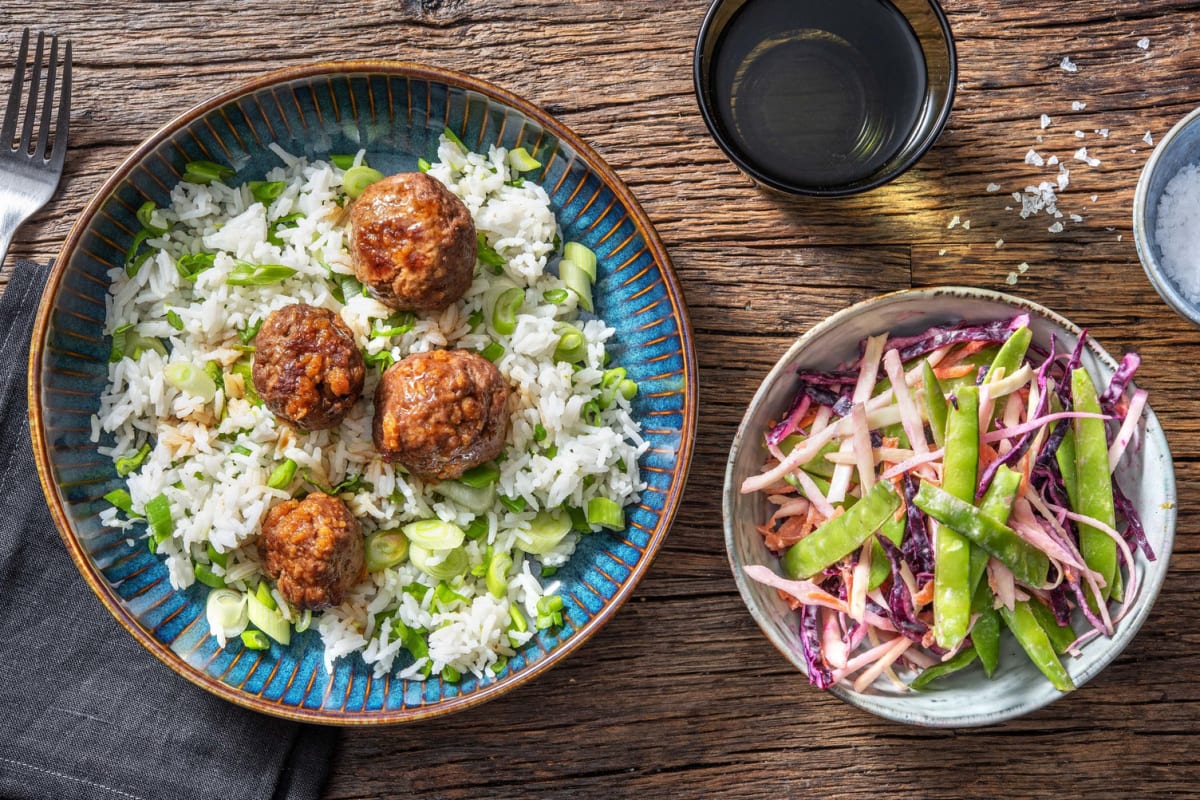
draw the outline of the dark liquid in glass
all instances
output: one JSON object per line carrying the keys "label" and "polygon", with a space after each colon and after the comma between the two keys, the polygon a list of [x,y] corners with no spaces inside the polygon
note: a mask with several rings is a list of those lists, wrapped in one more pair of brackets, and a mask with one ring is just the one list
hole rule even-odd
{"label": "dark liquid in glass", "polygon": [[921,117],[928,79],[918,38],[902,14],[888,0],[751,0],[735,13],[717,46],[712,63],[712,84],[721,124],[751,166],[800,186],[817,187],[849,184],[871,176],[902,149]]}

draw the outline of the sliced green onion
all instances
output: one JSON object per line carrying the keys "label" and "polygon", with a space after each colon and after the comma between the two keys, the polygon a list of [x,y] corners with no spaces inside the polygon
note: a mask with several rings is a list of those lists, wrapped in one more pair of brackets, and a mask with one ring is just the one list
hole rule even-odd
{"label": "sliced green onion", "polygon": [[602,418],[601,414],[602,408],[598,400],[591,400],[584,404],[581,413],[581,417],[585,423],[594,427],[599,427],[602,423]]}
{"label": "sliced green onion", "polygon": [[387,338],[404,334],[410,332],[415,325],[416,319],[415,314],[410,311],[401,311],[384,320],[376,322],[369,334],[369,338]]}
{"label": "sliced green onion", "polygon": [[456,683],[461,680],[461,673],[451,665],[448,664],[443,666],[440,676],[442,680],[448,683]]}
{"label": "sliced green onion", "polygon": [[480,232],[477,235],[477,257],[478,261],[491,268],[495,274],[500,274],[505,263],[504,258],[488,243],[484,233]]}
{"label": "sliced green onion", "polygon": [[415,662],[425,658],[426,662],[421,669],[422,674],[427,677],[431,674],[432,669],[428,654],[428,645],[421,631],[410,629],[404,637],[404,646],[412,655]]}
{"label": "sliced green onion", "polygon": [[588,521],[586,512],[582,509],[574,507],[568,507],[567,511],[574,529],[584,533],[590,533],[592,529]]}
{"label": "sliced green onion", "polygon": [[504,291],[497,300],[492,313],[492,324],[497,333],[504,335],[510,335],[516,330],[516,317],[524,303],[525,293],[521,288],[512,288]]}
{"label": "sliced green onion", "polygon": [[456,525],[437,519],[415,521],[406,525],[401,529],[411,543],[432,550],[442,550],[455,548],[461,545],[465,537],[464,531]]}
{"label": "sliced green onion", "polygon": [[459,479],[462,483],[473,488],[482,488],[494,484],[500,477],[499,467],[493,462],[487,462],[468,470],[461,475]]}
{"label": "sliced green onion", "polygon": [[215,254],[209,253],[197,253],[182,255],[176,262],[176,270],[183,279],[194,281],[200,273],[212,268],[215,262]]}
{"label": "sliced green onion", "polygon": [[487,535],[490,529],[489,521],[483,517],[476,517],[464,531],[466,538],[470,540],[477,540]]}
{"label": "sliced green onion", "polygon": [[380,181],[385,177],[382,172],[364,165],[359,165],[346,170],[343,176],[343,188],[346,194],[352,199],[358,198],[368,186]]}
{"label": "sliced green onion", "polygon": [[473,331],[477,329],[482,324],[484,317],[482,311],[476,310],[469,315],[467,321],[469,328]]}
{"label": "sliced green onion", "polygon": [[264,321],[264,317],[259,319],[243,328],[238,330],[238,337],[242,344],[248,345],[255,340]]}
{"label": "sliced green onion", "polygon": [[248,622],[246,607],[246,598],[243,593],[223,588],[217,588],[210,592],[206,601],[206,618],[211,629],[222,633],[227,639],[237,636],[245,630]]}
{"label": "sliced green onion", "polygon": [[390,349],[384,349],[377,353],[373,354],[364,354],[363,358],[366,365],[374,367],[378,367],[381,372],[385,371],[396,361],[395,357]]}
{"label": "sliced green onion", "polygon": [[494,675],[497,675],[505,669],[508,660],[506,656],[500,655],[496,659],[492,664],[486,668]]}
{"label": "sliced green onion", "polygon": [[570,363],[576,363],[585,359],[587,354],[587,342],[581,331],[572,325],[565,323],[554,326],[560,337],[553,356],[556,362],[564,361]]}
{"label": "sliced green onion", "polygon": [[514,604],[509,606],[510,625],[510,629],[520,633],[528,631],[528,624],[517,605]]}
{"label": "sliced green onion", "polygon": [[540,422],[535,424],[533,434],[533,438],[535,442],[542,442],[547,438],[548,434],[547,430]]}
{"label": "sliced green onion", "polygon": [[115,462],[116,471],[119,476],[124,477],[135,471],[140,467],[152,450],[150,443],[146,442],[141,446],[137,452],[132,455],[118,458]]}
{"label": "sliced green onion", "polygon": [[443,134],[447,140],[456,145],[465,152],[467,149],[459,137],[449,128],[444,128]]}
{"label": "sliced green onion", "polygon": [[206,403],[211,401],[215,397],[216,386],[211,377],[203,370],[188,362],[173,362],[164,369],[164,378],[168,384],[186,393],[194,396]]}
{"label": "sliced green onion", "polygon": [[553,576],[557,574],[558,568],[556,567],[550,567],[542,566],[540,573],[541,578],[548,578]]}
{"label": "sliced green onion", "polygon": [[153,250],[148,250],[139,255],[139,247],[151,236],[150,231],[143,229],[136,233],[125,255],[124,268],[127,276],[131,278],[137,275],[143,265],[153,252]]}
{"label": "sliced green onion", "polygon": [[[247,611],[249,622],[271,638],[285,646],[290,645],[291,633],[291,626],[276,607],[265,604],[257,594],[247,594]],[[266,584],[260,583],[258,595],[262,593],[262,589]]]}
{"label": "sliced green onion", "polygon": [[144,509],[151,536],[156,544],[160,544],[170,538],[174,530],[174,523],[171,513],[169,501],[163,493],[146,502]]}
{"label": "sliced green onion", "polygon": [[518,147],[509,151],[507,158],[509,164],[516,172],[527,172],[542,167],[542,163],[533,158],[525,147]]}
{"label": "sliced green onion", "polygon": [[502,599],[507,595],[508,587],[508,573],[513,564],[513,560],[507,552],[495,552],[488,562],[485,577],[485,581],[488,591],[497,599]]}
{"label": "sliced green onion", "polygon": [[502,495],[498,498],[501,504],[510,511],[517,513],[524,511],[527,504],[525,497],[519,496],[514,498]]}
{"label": "sliced green onion", "polygon": [[260,630],[252,630],[244,630],[240,636],[241,640],[246,648],[252,650],[267,650],[270,646],[270,640],[267,635]]}
{"label": "sliced green onion", "polygon": [[194,569],[194,573],[196,580],[203,584],[212,588],[224,588],[226,585],[224,578],[216,574],[209,566],[202,564],[195,564]]}
{"label": "sliced green onion", "polygon": [[330,162],[336,167],[343,170],[347,170],[354,166],[355,161],[357,154],[334,154],[329,156]]}
{"label": "sliced green onion", "polygon": [[589,278],[593,282],[597,279],[597,258],[594,252],[579,242],[567,242],[564,246],[564,253],[563,258],[578,266]]}
{"label": "sliced green onion", "polygon": [[278,606],[268,584],[264,581],[260,580],[253,595],[258,602],[270,610],[277,610]]}
{"label": "sliced green onion", "polygon": [[614,501],[605,497],[594,497],[588,501],[586,517],[589,524],[612,530],[619,530],[625,528],[624,513],[622,507]]}
{"label": "sliced green onion", "polygon": [[555,595],[545,595],[536,602],[537,618],[536,627],[541,630],[557,626],[562,624],[562,617],[563,601],[561,596]]}
{"label": "sliced green onion", "polygon": [[366,537],[364,544],[366,567],[369,572],[377,572],[396,565],[402,562],[407,558],[409,545],[406,536],[398,529],[377,531]]}
{"label": "sliced green onion", "polygon": [[609,408],[618,392],[621,381],[626,379],[626,369],[619,367],[605,370],[601,379],[597,401],[601,409]]}
{"label": "sliced green onion", "polygon": [[495,500],[496,492],[494,483],[478,487],[467,486],[463,481],[441,481],[433,488],[444,497],[477,514],[481,514],[491,509]]}
{"label": "sliced green onion", "polygon": [[626,401],[632,401],[637,394],[639,390],[638,384],[634,381],[630,379],[626,379],[621,381],[618,387],[618,392]]}
{"label": "sliced green onion", "polygon": [[467,573],[470,567],[469,560],[465,550],[460,547],[456,547],[452,549],[435,551],[418,545],[410,540],[408,557],[411,563],[420,571],[437,580],[449,580]]}
{"label": "sliced green onion", "polygon": [[166,313],[166,318],[169,324],[175,329],[179,331],[183,330],[185,326],[181,318],[175,310],[169,309]]}
{"label": "sliced green onion", "polygon": [[427,173],[432,166],[429,161],[423,158],[418,158],[417,162],[418,170],[422,173]]}
{"label": "sliced green onion", "polygon": [[289,458],[277,466],[270,475],[267,481],[267,486],[272,489],[282,490],[291,484],[295,476],[298,466],[294,460]]}
{"label": "sliced green onion", "polygon": [[277,283],[290,277],[296,273],[296,269],[280,265],[256,265],[243,261],[238,261],[225,280],[227,285],[242,286],[263,286]]}
{"label": "sliced green onion", "polygon": [[215,180],[222,181],[235,175],[235,170],[227,166],[206,160],[197,160],[186,163],[181,181],[204,185],[211,183]]}
{"label": "sliced green onion", "polygon": [[543,300],[548,303],[560,304],[568,298],[569,294],[568,290],[561,288],[554,289],[548,290],[543,293]]}
{"label": "sliced green onion", "polygon": [[560,511],[553,511],[545,510],[538,513],[530,523],[530,527],[518,541],[517,545],[522,551],[534,555],[545,555],[558,546],[570,531],[572,527],[569,515]]}
{"label": "sliced green onion", "polygon": [[270,243],[280,247],[284,247],[284,241],[279,235],[279,231],[297,227],[298,223],[305,215],[301,212],[293,212],[277,219],[271,223],[268,233],[267,238]]}
{"label": "sliced green onion", "polygon": [[254,199],[265,204],[267,204],[279,197],[285,189],[288,184],[284,181],[250,181],[247,185]]}
{"label": "sliced green onion", "polygon": [[128,491],[124,489],[116,489],[105,494],[102,498],[113,506],[127,514],[132,514],[132,499]]}
{"label": "sliced green onion", "polygon": [[144,351],[149,350],[153,351],[164,357],[168,355],[166,348],[160,340],[156,338],[142,336],[133,331],[129,331],[125,336],[125,348],[128,352],[128,357],[135,361],[139,360]]}
{"label": "sliced green onion", "polygon": [[490,342],[480,353],[481,356],[489,361],[494,362],[500,359],[505,354],[505,348],[500,344],[496,342]]}
{"label": "sliced green onion", "polygon": [[297,633],[301,633],[307,630],[311,625],[313,615],[311,609],[304,609],[299,618],[294,624],[294,631]]}
{"label": "sliced green onion", "polygon": [[210,542],[206,546],[206,551],[210,562],[219,566],[223,569],[227,566],[228,554],[217,551],[215,547]]}
{"label": "sliced green onion", "polygon": [[456,602],[463,603],[467,603],[468,599],[463,595],[456,592],[446,581],[440,581],[435,589],[435,599],[444,608],[450,606]]}
{"label": "sliced green onion", "polygon": [[158,236],[164,234],[168,231],[167,227],[153,225],[152,215],[157,209],[156,204],[152,201],[146,201],[137,209],[136,216],[143,228],[153,236]]}
{"label": "sliced green onion", "polygon": [[240,361],[231,366],[231,372],[241,377],[243,381],[243,393],[245,398],[251,405],[258,406],[262,405],[262,401],[255,389],[252,374],[252,364],[248,361]]}
{"label": "sliced green onion", "polygon": [[564,258],[559,263],[559,276],[566,287],[577,295],[579,308],[591,313],[594,309],[592,298],[592,290],[593,278],[582,267],[571,260]]}

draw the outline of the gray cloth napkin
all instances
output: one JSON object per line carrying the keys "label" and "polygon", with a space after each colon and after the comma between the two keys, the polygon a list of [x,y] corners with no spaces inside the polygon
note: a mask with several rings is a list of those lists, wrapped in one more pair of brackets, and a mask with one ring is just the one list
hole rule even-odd
{"label": "gray cloth napkin", "polygon": [[228,800],[317,798],[326,780],[335,743],[335,729],[287,722],[243,709],[198,689],[160,663],[116,623],[78,574],[52,522],[37,478],[29,439],[25,375],[32,322],[47,273],[46,267],[19,262],[0,304],[0,796],[11,798],[130,800],[209,798]]}

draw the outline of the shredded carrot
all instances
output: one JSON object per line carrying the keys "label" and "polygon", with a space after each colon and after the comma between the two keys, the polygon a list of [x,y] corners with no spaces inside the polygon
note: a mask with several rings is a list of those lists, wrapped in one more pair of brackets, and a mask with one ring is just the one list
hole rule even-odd
{"label": "shredded carrot", "polygon": [[934,581],[928,580],[913,596],[914,605],[918,608],[932,603],[934,595]]}
{"label": "shredded carrot", "polygon": [[965,377],[976,371],[977,367],[971,364],[959,364],[946,367],[940,366],[934,369],[935,376],[940,380],[947,380]]}
{"label": "shredded carrot", "polygon": [[765,543],[768,548],[775,552],[781,552],[804,537],[806,533],[804,529],[808,514],[787,517],[777,530],[764,535]]}

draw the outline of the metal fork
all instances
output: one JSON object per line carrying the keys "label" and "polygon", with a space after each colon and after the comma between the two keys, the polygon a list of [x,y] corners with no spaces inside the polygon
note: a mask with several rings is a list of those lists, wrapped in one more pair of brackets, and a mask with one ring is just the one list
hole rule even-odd
{"label": "metal fork", "polygon": [[[71,84],[71,42],[65,42],[61,88],[55,115],[55,97],[59,44],[57,34],[50,37],[49,60],[44,73],[44,91],[42,65],[46,35],[38,33],[26,104],[21,108],[30,38],[30,30],[25,28],[20,45],[14,77],[0,132],[0,267],[17,228],[50,200],[61,178],[68,137]],[[42,110],[34,139],[39,106]],[[24,110],[24,119],[19,131],[17,125]]]}

